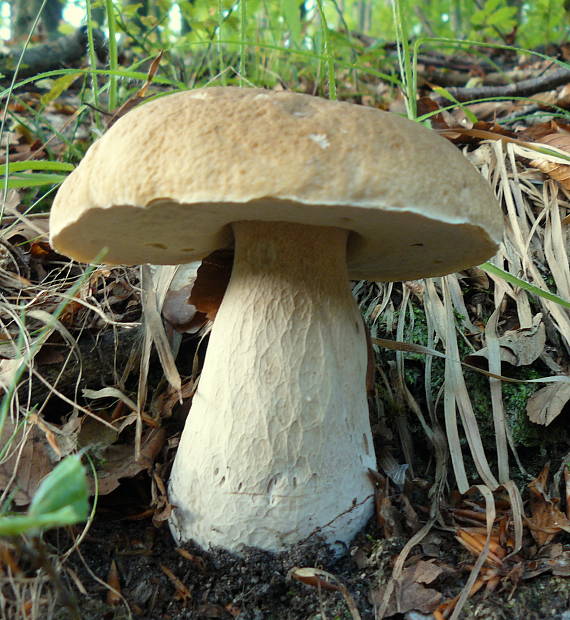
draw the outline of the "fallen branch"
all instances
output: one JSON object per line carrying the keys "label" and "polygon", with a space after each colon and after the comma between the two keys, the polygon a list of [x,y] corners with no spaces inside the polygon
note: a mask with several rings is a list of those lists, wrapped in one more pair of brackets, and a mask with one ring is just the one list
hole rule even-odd
{"label": "fallen branch", "polygon": [[542,92],[548,91],[570,82],[570,69],[561,68],[557,70],[536,78],[531,78],[514,83],[500,86],[483,86],[470,88],[464,87],[456,87],[447,89],[450,94],[460,102],[464,102],[481,99],[491,98],[510,99],[516,97],[527,97]]}
{"label": "fallen branch", "polygon": [[[77,66],[87,52],[88,42],[87,28],[83,25],[70,35],[60,37],[56,40],[34,46],[25,50],[18,70],[18,78],[24,79],[48,71]],[[6,54],[0,54],[0,71],[3,81],[12,79],[22,53],[21,50],[13,50]],[[95,51],[99,60],[103,62],[106,56],[106,39],[101,30],[93,29],[93,38]]]}

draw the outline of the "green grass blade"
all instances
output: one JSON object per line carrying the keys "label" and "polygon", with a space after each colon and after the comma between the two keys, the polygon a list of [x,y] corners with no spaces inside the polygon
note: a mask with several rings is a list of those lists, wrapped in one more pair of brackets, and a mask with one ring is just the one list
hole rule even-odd
{"label": "green grass blade", "polygon": [[73,164],[62,162],[43,160],[28,160],[30,161],[13,162],[3,165],[1,169],[2,174],[11,174],[26,170],[44,170],[64,172],[71,172],[75,167]]}
{"label": "green grass blade", "polygon": [[488,262],[486,262],[479,266],[480,268],[489,273],[498,276],[509,283],[535,295],[554,302],[566,308],[570,309],[570,301],[548,291],[542,289],[505,271]]}
{"label": "green grass blade", "polygon": [[9,189],[17,189],[33,187],[38,187],[46,185],[52,185],[62,183],[65,179],[67,175],[31,173],[33,174],[14,174],[8,178],[6,184]]}

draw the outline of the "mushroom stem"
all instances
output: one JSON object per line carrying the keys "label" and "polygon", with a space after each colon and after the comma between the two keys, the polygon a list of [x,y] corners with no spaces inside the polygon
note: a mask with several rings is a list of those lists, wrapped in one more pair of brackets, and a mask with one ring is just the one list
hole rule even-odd
{"label": "mushroom stem", "polygon": [[368,350],[361,316],[350,291],[346,262],[347,230],[278,222],[240,222],[233,224],[235,256],[231,279],[212,331],[200,381],[178,449],[170,481],[170,496],[173,509],[169,524],[177,541],[194,540],[203,547],[218,546],[237,551],[244,545],[276,551],[317,533],[329,543],[347,542],[363,527],[372,512],[372,486],[366,471],[376,466],[370,427],[365,386]]}

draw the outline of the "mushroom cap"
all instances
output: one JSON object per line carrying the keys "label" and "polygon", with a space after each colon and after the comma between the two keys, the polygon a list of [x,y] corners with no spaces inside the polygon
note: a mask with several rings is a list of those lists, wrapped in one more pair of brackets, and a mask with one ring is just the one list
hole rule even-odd
{"label": "mushroom cap", "polygon": [[50,212],[51,245],[59,252],[86,263],[94,260],[104,247],[108,249],[103,261],[113,264],[185,264],[233,243],[230,223],[245,220],[280,221],[349,229],[348,266],[351,278],[388,281],[441,275],[483,262],[496,252],[502,233],[502,213],[489,185],[457,148],[429,129],[399,116],[368,107],[295,93],[228,87],[214,87],[174,93],[143,104],[121,118],[90,147],[81,163],[61,185]]}

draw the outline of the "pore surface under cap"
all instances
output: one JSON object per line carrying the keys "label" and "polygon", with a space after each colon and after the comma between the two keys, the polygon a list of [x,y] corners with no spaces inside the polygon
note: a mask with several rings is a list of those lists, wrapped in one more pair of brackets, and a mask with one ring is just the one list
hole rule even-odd
{"label": "pore surface under cap", "polygon": [[80,165],[65,181],[54,200],[50,223],[52,243],[57,250],[81,261],[92,261],[104,246],[109,249],[105,262],[171,264],[196,260],[218,248],[232,245],[229,223],[244,220],[281,221],[350,229],[348,264],[351,277],[393,281],[447,273],[484,261],[495,252],[501,233],[501,213],[489,186],[456,148],[430,130],[398,116],[371,108],[294,93],[232,88],[209,88],[172,94],[140,106],[122,118],[90,148]]}

